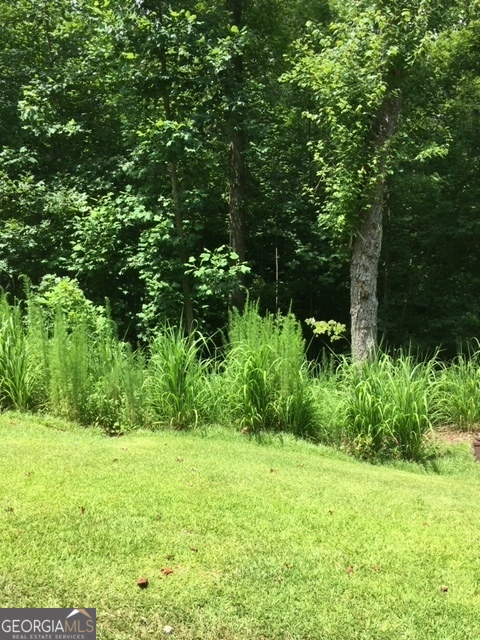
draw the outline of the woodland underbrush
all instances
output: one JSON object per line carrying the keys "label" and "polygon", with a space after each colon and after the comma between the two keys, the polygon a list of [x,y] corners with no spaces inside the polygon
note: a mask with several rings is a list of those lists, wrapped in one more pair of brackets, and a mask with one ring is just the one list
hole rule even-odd
{"label": "woodland underbrush", "polygon": [[165,428],[182,429],[205,428],[212,424],[225,425],[257,438],[267,433],[291,433],[295,436],[338,447],[365,459],[400,459],[421,461],[433,455],[430,433],[442,425],[455,425],[459,430],[474,431],[480,421],[480,351],[460,355],[446,365],[436,357],[421,361],[409,353],[378,353],[373,360],[358,365],[335,355],[321,363],[308,361],[300,322],[292,315],[259,315],[257,306],[249,304],[243,314],[233,313],[221,347],[198,332],[187,337],[181,328],[170,326],[161,327],[144,348],[135,349],[117,337],[114,323],[85,302],[71,309],[49,306],[44,299],[33,296],[25,303],[13,303],[3,296],[0,301],[0,409],[47,413],[88,425],[96,425],[112,436],[138,428],[156,429]]}

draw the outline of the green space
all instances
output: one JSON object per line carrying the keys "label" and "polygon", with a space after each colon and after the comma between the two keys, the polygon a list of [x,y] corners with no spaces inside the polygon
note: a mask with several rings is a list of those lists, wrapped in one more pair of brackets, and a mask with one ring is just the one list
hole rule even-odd
{"label": "green space", "polygon": [[421,360],[401,350],[391,355],[379,351],[365,362],[352,362],[347,358],[325,353],[323,362],[309,362],[300,324],[293,315],[259,315],[257,306],[248,303],[243,314],[233,313],[221,346],[197,332],[186,335],[181,328],[164,325],[143,349],[133,350],[130,344],[117,339],[115,325],[76,289],[61,300],[69,305],[68,313],[54,300],[32,295],[25,305],[11,304],[6,297],[0,298],[0,408],[49,413],[102,429],[108,435],[119,435],[142,427],[154,430],[165,428],[184,430],[220,425],[262,438],[266,434],[289,433],[312,442],[333,445],[359,457],[373,460],[404,459],[435,465],[436,451],[431,437],[435,428],[448,427],[474,432],[480,420],[480,351],[460,356],[446,365],[437,358]]}
{"label": "green space", "polygon": [[461,640],[479,637],[479,468],[472,454],[472,441],[480,445],[480,2],[476,0],[0,0],[0,565],[0,607],[96,606],[100,640],[176,637],[188,640],[350,640]]}
{"label": "green space", "polygon": [[[96,429],[86,429],[49,417],[4,413],[0,418],[2,453],[0,460],[0,598],[2,607],[96,607],[99,640],[168,637],[162,629],[172,627],[171,637],[196,640],[243,639],[347,640],[351,639],[474,640],[480,632],[478,612],[480,603],[479,510],[480,471],[465,444],[451,448],[436,475],[412,464],[402,467],[369,465],[330,449],[282,436],[262,445],[240,433],[218,429],[192,433],[139,431],[119,438],[108,438]],[[148,588],[140,589],[135,582],[142,577],[148,578]]]}
{"label": "green space", "polygon": [[338,349],[361,359],[372,349],[378,333],[391,346],[408,348],[411,343],[431,354],[441,346],[445,357],[454,357],[458,347],[480,334],[479,168],[480,158],[479,6],[477,0],[289,0],[55,0],[0,0],[0,286],[17,298],[25,298],[25,275],[32,289],[48,296],[57,285],[77,285],[95,305],[108,305],[122,337],[135,344],[145,342],[167,321],[211,335],[227,325],[229,307],[243,308],[246,294],[271,313],[292,311],[299,320],[336,321],[351,327]]}

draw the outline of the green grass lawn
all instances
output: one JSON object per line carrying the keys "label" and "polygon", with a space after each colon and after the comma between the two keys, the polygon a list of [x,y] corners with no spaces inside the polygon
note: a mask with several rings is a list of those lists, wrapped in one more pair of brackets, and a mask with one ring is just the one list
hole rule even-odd
{"label": "green grass lawn", "polygon": [[[110,440],[94,430],[78,428],[54,419],[6,414],[0,416],[0,607],[96,607],[98,638],[104,640],[155,639],[165,637],[164,626],[173,627],[170,637],[201,640],[348,639],[477,640],[480,636],[480,466],[474,463],[466,446],[441,465],[442,474],[428,473],[412,465],[381,467],[345,458],[343,454],[290,439],[273,439],[262,445],[237,433],[215,430],[203,433],[141,432]],[[148,577],[148,589],[139,589],[135,580]]]}

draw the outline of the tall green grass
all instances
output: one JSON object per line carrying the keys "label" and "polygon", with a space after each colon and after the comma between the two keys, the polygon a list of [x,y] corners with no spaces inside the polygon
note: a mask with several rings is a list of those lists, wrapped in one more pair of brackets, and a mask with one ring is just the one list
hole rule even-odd
{"label": "tall green grass", "polygon": [[144,359],[141,352],[133,352],[129,345],[116,339],[112,332],[103,332],[97,337],[91,359],[93,387],[87,405],[89,421],[102,428],[111,435],[120,434],[127,430],[148,425],[147,395],[145,385],[146,376]]}
{"label": "tall green grass", "polygon": [[373,360],[362,364],[327,357],[317,364],[308,363],[300,324],[292,314],[260,316],[257,305],[248,304],[243,313],[232,313],[224,348],[212,354],[208,341],[198,333],[187,337],[181,328],[168,326],[159,331],[145,350],[135,350],[117,338],[115,327],[103,313],[96,317],[91,307],[84,314],[80,306],[68,319],[60,307],[46,314],[33,296],[24,307],[0,295],[0,409],[42,410],[86,425],[95,424],[112,436],[137,427],[187,429],[219,422],[257,436],[267,432],[288,432],[297,436],[346,448],[354,454],[366,458],[400,458],[417,461],[426,455],[429,432],[438,424],[449,424],[465,430],[474,430],[480,423],[480,351],[458,356],[451,364],[440,366],[436,359],[418,361],[410,354],[387,355],[379,352]]}
{"label": "tall green grass", "polygon": [[185,335],[182,328],[166,326],[157,334],[150,347],[150,358],[146,373],[147,401],[152,413],[154,423],[158,425],[167,425],[176,429],[187,429],[196,427],[199,421],[201,408],[203,409],[207,387],[206,382],[208,366],[208,361],[200,358],[201,347],[204,341],[200,334],[189,336]]}
{"label": "tall green grass", "polygon": [[254,435],[264,431],[287,431],[299,436],[316,438],[316,422],[314,396],[312,392],[310,370],[305,355],[305,346],[298,321],[290,314],[286,316],[268,314],[264,317],[259,316],[257,305],[248,304],[243,314],[233,313],[230,318],[227,351],[223,375],[225,416]]}
{"label": "tall green grass", "polygon": [[63,417],[83,423],[88,423],[92,417],[88,409],[89,399],[93,391],[94,385],[92,366],[92,354],[96,346],[95,342],[86,325],[83,321],[79,321],[68,329],[63,316],[59,311],[56,316],[53,331],[53,335],[49,341],[49,392],[47,406],[49,410]]}
{"label": "tall green grass", "polygon": [[50,387],[50,344],[48,327],[41,309],[31,299],[27,301],[27,307],[24,319],[26,340],[25,341],[25,347],[27,358],[29,375],[32,383],[30,390],[30,407],[39,410],[47,409]]}
{"label": "tall green grass", "polygon": [[140,353],[133,353],[129,345],[118,340],[111,325],[107,324],[95,331],[83,320],[79,320],[68,331],[61,315],[56,318],[53,335],[50,341],[49,375],[50,383],[48,406],[50,412],[57,413],[86,424],[94,424],[102,428],[111,435],[120,434],[126,429],[148,425],[147,408],[147,396],[145,386],[146,373],[144,361]]}
{"label": "tall green grass", "polygon": [[441,395],[441,409],[443,422],[461,430],[472,431],[479,428],[480,422],[480,351],[471,351],[468,355],[459,354],[448,366],[444,366],[440,377]]}
{"label": "tall green grass", "polygon": [[347,446],[356,454],[366,458],[381,457],[397,457],[409,460],[419,460],[424,457],[426,450],[426,437],[439,418],[438,399],[438,385],[435,359],[425,362],[418,362],[410,355],[400,354],[395,357],[380,353],[373,360],[362,363],[352,364],[344,362],[341,372],[343,383],[346,387],[344,422],[344,433]]}
{"label": "tall green grass", "polygon": [[0,301],[0,403],[3,408],[11,408],[23,411],[27,410],[30,406],[33,387],[33,382],[30,374],[24,326],[20,306],[16,304],[10,304],[4,296]]}

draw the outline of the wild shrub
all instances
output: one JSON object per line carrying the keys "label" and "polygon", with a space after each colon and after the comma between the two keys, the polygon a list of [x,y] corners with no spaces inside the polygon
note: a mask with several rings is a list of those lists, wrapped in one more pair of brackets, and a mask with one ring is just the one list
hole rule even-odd
{"label": "wild shrub", "polygon": [[95,381],[93,377],[92,361],[91,357],[94,346],[94,339],[82,317],[67,327],[63,313],[59,310],[54,321],[53,334],[49,341],[49,353],[48,357],[49,373],[49,387],[48,408],[50,412],[85,424],[90,422],[89,399],[94,389]]}
{"label": "wild shrub", "polygon": [[440,378],[441,396],[441,414],[444,422],[461,430],[471,431],[477,428],[480,423],[480,351],[476,350],[466,354],[461,353],[450,363],[443,367]]}
{"label": "wild shrub", "polygon": [[106,307],[95,305],[86,298],[77,280],[67,277],[58,277],[51,274],[46,274],[37,287],[28,288],[28,305],[39,310],[43,318],[43,323],[49,334],[52,333],[58,315],[62,315],[63,321],[68,331],[81,323],[89,327],[90,331],[99,331],[110,323]]}
{"label": "wild shrub", "polygon": [[150,358],[147,368],[145,385],[148,405],[154,422],[158,425],[166,425],[178,429],[188,429],[197,426],[205,392],[205,378],[208,365],[207,361],[201,359],[201,347],[204,342],[203,337],[199,334],[187,336],[181,327],[165,326],[155,337],[150,347]]}
{"label": "wild shrub", "polygon": [[130,429],[148,425],[146,405],[146,396],[144,383],[145,377],[145,364],[141,354],[132,352],[130,345],[120,341],[113,335],[107,333],[97,338],[92,360],[92,374],[94,382],[92,391],[88,398],[88,412],[91,422],[99,426],[110,435],[118,435]]}
{"label": "wild shrub", "polygon": [[76,281],[65,278],[56,278],[52,276],[45,278],[41,285],[28,297],[27,330],[26,344],[29,363],[34,375],[36,394],[42,399],[37,405],[47,408],[50,412],[82,423],[100,425],[108,434],[118,433],[137,421],[142,422],[139,407],[145,405],[140,397],[143,384],[142,365],[137,364],[138,358],[133,355],[130,347],[118,340],[114,324],[109,320],[103,307],[96,307],[85,298]]}
{"label": "wild shrub", "polygon": [[43,409],[48,406],[50,385],[50,367],[49,363],[50,349],[48,330],[42,310],[39,306],[33,303],[31,299],[27,300],[26,312],[24,320],[26,328],[25,350],[28,361],[28,368],[31,381],[30,396],[30,407],[34,409]]}
{"label": "wild shrub", "polygon": [[264,430],[293,432],[297,436],[316,437],[315,405],[310,385],[309,369],[305,356],[305,347],[299,324],[292,314],[285,316],[268,314],[262,318],[258,312],[258,305],[248,304],[243,314],[232,312],[230,320],[227,351],[224,368],[224,419],[232,419],[240,426],[255,434]]}
{"label": "wild shrub", "polygon": [[438,390],[435,373],[435,359],[428,362],[416,362],[412,356],[401,354],[395,357],[380,353],[373,360],[362,363],[344,363],[341,374],[346,390],[344,404],[344,437],[348,448],[356,455],[367,458],[395,457],[411,460],[420,460],[426,453],[426,436],[438,418],[437,400]]}

